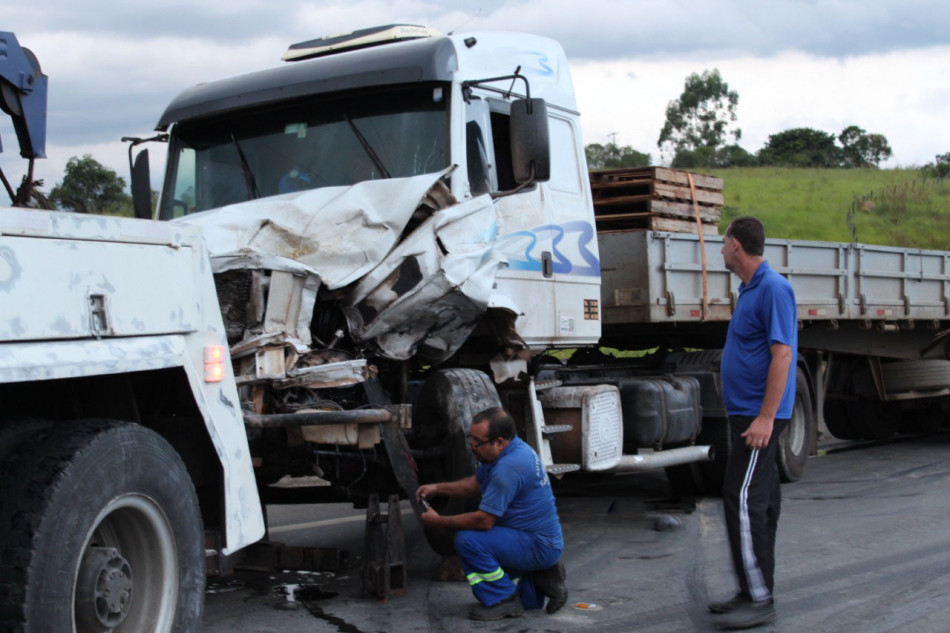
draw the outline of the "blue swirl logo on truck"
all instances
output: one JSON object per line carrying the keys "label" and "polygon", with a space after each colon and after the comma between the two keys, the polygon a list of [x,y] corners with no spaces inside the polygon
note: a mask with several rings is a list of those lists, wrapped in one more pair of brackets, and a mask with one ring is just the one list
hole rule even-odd
{"label": "blue swirl logo on truck", "polygon": [[550,243],[554,273],[596,277],[600,277],[600,266],[598,258],[588,247],[595,239],[595,232],[592,225],[585,221],[574,221],[561,224],[542,225],[528,230],[517,231],[501,236],[496,243],[496,249],[507,257],[510,270],[542,271],[540,251],[539,243]]}

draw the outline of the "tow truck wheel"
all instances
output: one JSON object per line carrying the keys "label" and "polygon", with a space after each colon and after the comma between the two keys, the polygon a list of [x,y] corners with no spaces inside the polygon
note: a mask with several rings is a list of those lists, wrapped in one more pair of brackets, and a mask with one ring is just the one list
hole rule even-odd
{"label": "tow truck wheel", "polygon": [[808,381],[803,371],[799,368],[796,373],[796,380],[795,399],[792,416],[786,428],[778,438],[778,443],[777,457],[781,482],[794,482],[801,478],[804,472],[806,463],[817,429],[812,396],[808,385]]}
{"label": "tow truck wheel", "polygon": [[[420,436],[429,448],[440,447],[444,458],[438,463],[426,465],[420,464],[420,483],[458,480],[474,474],[476,466],[475,460],[469,448],[466,436],[473,416],[484,409],[502,405],[491,379],[484,373],[473,369],[453,368],[436,371],[427,378],[419,397],[416,419],[421,427]],[[430,500],[431,506],[441,514],[452,515],[475,510],[472,500],[440,496]],[[431,547],[438,553],[444,555],[454,554],[454,535],[451,531],[426,528],[426,537]]]}
{"label": "tow truck wheel", "polygon": [[187,471],[174,449],[159,435],[139,425],[109,421],[84,421],[50,426],[0,466],[0,575],[7,589],[0,593],[0,630],[27,633],[56,631],[120,633],[146,631],[185,633],[199,630],[205,577],[202,525],[196,495]]}

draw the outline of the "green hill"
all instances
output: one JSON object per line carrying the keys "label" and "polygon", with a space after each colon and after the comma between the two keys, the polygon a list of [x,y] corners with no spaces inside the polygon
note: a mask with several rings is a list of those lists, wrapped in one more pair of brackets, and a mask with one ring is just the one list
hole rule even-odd
{"label": "green hill", "polygon": [[925,177],[920,169],[807,169],[762,167],[713,170],[708,172],[723,179],[725,200],[720,231],[724,230],[730,219],[742,215],[753,215],[763,220],[768,237],[849,242],[853,238],[848,219],[852,217],[857,242],[931,249],[950,250],[950,180]]}

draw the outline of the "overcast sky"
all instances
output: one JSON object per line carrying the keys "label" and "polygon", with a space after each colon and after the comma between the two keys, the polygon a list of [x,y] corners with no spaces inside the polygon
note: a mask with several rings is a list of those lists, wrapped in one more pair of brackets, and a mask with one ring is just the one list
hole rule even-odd
{"label": "overcast sky", "polygon": [[[170,98],[195,83],[275,66],[290,43],[387,23],[423,24],[442,31],[514,30],[541,34],[560,40],[571,62],[586,144],[613,140],[661,159],[656,145],[668,102],[680,96],[687,75],[716,67],[740,98],[737,112],[743,145],[750,153],[760,150],[771,134],[796,127],[810,127],[834,134],[853,124],[887,137],[895,154],[886,167],[921,165],[950,150],[950,4],[944,0],[332,0],[100,0],[93,5],[75,0],[3,0],[0,10],[0,30],[12,32],[35,53],[50,82],[47,159],[37,163],[37,176],[46,179],[46,192],[61,179],[67,159],[88,153],[129,181],[124,135],[149,135]],[[0,114],[1,165],[9,179],[18,183],[25,170],[9,118]],[[153,154],[153,182],[162,168]]]}

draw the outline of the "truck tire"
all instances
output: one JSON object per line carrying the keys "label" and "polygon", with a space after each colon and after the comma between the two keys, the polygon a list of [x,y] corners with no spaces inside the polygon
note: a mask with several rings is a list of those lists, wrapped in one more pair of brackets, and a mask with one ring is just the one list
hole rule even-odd
{"label": "truck tire", "polygon": [[796,372],[795,400],[792,416],[786,428],[778,438],[777,458],[781,482],[793,482],[799,480],[804,472],[806,464],[817,430],[813,399],[806,375],[799,367]]}
{"label": "truck tire", "polygon": [[0,577],[5,585],[0,593],[0,630],[27,633],[108,631],[118,633],[145,631],[188,633],[199,630],[205,581],[203,531],[197,498],[187,471],[174,449],[157,433],[135,424],[101,420],[57,424],[39,432],[35,440],[0,464]]}
{"label": "truck tire", "polygon": [[901,361],[882,364],[882,370],[885,387],[888,393],[895,393],[911,391],[936,391],[946,389],[950,384],[950,360],[942,359],[922,359],[918,360]]}
{"label": "truck tire", "polygon": [[33,419],[31,420],[17,420],[0,422],[0,462],[2,462],[6,456],[12,454],[19,447],[25,443],[38,431],[49,426],[51,422]]}
{"label": "truck tire", "polygon": [[[458,480],[475,474],[476,462],[466,438],[473,416],[482,410],[502,405],[491,379],[484,373],[473,369],[453,368],[436,371],[427,378],[420,394],[415,417],[420,426],[420,435],[427,448],[440,447],[444,458],[437,464],[420,464],[420,483]],[[441,514],[452,515],[474,510],[478,506],[473,500],[440,496],[430,500],[432,507]],[[454,532],[442,529],[426,528],[426,538],[436,552],[443,555],[454,554]]]}

